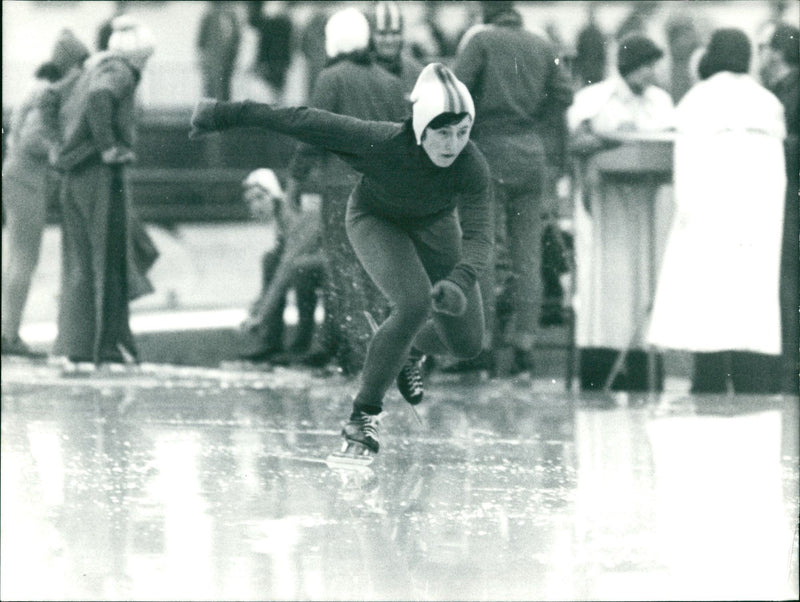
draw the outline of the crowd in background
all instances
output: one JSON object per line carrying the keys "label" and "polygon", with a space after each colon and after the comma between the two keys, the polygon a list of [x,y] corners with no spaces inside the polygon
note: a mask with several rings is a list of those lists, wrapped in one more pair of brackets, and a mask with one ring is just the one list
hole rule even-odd
{"label": "crowd in background", "polygon": [[[602,30],[592,3],[572,49],[552,24],[529,32],[513,2],[477,2],[457,31],[442,24],[446,3],[425,3],[425,31],[409,31],[403,19],[403,2],[370,2],[343,10],[340,2],[321,2],[301,27],[292,20],[292,2],[207,3],[195,40],[203,84],[198,96],[231,100],[245,27],[258,35],[249,68],[274,103],[285,104],[293,52],[303,53],[308,105],[363,119],[400,121],[410,116],[408,97],[423,66],[435,59],[447,63],[472,94],[477,109],[473,137],[492,169],[496,240],[493,264],[480,281],[487,333],[482,353],[475,359],[444,366],[451,370],[485,369],[493,375],[535,373],[534,355],[548,300],[557,297],[557,308],[572,306],[572,294],[557,277],[575,265],[575,313],[581,388],[641,389],[664,386],[657,358],[655,384],[648,379],[648,346],[694,352],[694,392],[797,392],[798,361],[798,130],[798,31],[781,16],[786,4],[778,1],[753,40],[737,27],[703,29],[680,12],[666,22],[663,48],[647,27],[658,2],[638,2],[614,32]],[[129,326],[128,301],[151,290],[145,274],[158,255],[134,213],[125,171],[134,160],[135,92],[156,42],[145,24],[127,15],[127,3],[119,2],[116,13],[99,29],[94,52],[66,30],[55,43],[51,59],[35,73],[40,83],[15,112],[3,165],[3,212],[10,245],[3,272],[2,354],[34,355],[18,336],[25,302],[38,257],[47,194],[58,194],[62,213],[62,279],[55,355],[93,364],[136,362],[136,345]],[[344,234],[345,202],[359,176],[331,155],[300,145],[282,184],[268,168],[251,174],[242,190],[255,215],[277,226],[279,245],[265,254],[260,295],[242,327],[257,343],[241,353],[247,360],[318,365],[333,361],[350,373],[360,367],[370,329],[363,312],[380,321],[391,310],[361,269]],[[625,143],[625,135],[675,132],[674,185],[634,179],[601,185],[597,160]],[[296,338],[285,346],[282,318],[288,290],[294,290],[301,318]],[[326,318],[316,334],[313,314],[321,300]],[[559,217],[573,216],[571,231],[563,231]],[[557,311],[556,321],[573,319],[569,311]],[[659,77],[666,58],[667,78]]]}

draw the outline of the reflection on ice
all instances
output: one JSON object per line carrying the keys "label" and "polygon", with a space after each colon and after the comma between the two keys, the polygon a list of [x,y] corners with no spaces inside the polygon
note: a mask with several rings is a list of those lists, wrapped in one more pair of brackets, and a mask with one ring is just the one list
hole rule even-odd
{"label": "reflection on ice", "polygon": [[491,383],[444,386],[432,392],[420,408],[425,427],[420,427],[402,404],[390,398],[385,421],[385,446],[367,474],[350,474],[329,470],[321,460],[338,445],[338,426],[349,402],[346,382],[267,388],[207,377],[205,382],[143,374],[130,381],[4,383],[2,425],[2,599],[474,599],[779,598],[796,596],[796,559],[787,567],[797,512],[797,408],[793,400],[753,399],[720,402],[687,398],[654,404],[536,394],[534,387]]}

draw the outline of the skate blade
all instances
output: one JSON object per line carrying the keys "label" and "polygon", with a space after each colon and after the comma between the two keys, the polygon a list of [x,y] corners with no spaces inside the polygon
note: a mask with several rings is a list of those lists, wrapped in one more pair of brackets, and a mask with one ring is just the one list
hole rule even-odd
{"label": "skate blade", "polygon": [[415,418],[419,426],[424,427],[424,424],[421,418],[414,405],[408,404],[408,406],[411,412]]}
{"label": "skate blade", "polygon": [[368,322],[370,327],[373,334],[378,330],[379,326],[374,318],[370,312],[364,309],[364,314]]}
{"label": "skate blade", "polygon": [[326,463],[330,468],[349,469],[367,468],[374,460],[374,453],[366,447],[356,442],[344,441],[341,451],[330,454],[326,459]]}

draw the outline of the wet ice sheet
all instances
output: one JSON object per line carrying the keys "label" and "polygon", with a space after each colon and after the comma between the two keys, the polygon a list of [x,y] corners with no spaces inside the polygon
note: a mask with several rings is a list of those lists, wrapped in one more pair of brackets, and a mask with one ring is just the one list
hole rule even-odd
{"label": "wet ice sheet", "polygon": [[2,402],[2,599],[768,599],[797,597],[797,557],[791,546],[797,515],[797,400],[766,398],[644,400],[539,394],[534,383],[505,381],[432,384],[420,409],[425,426],[421,429],[394,393],[387,402],[381,450],[371,474],[343,478],[318,461],[338,446],[338,427],[347,413],[352,384],[342,379],[280,371],[270,374],[150,369],[132,377],[101,375],[63,380],[54,369],[7,365],[4,359]]}

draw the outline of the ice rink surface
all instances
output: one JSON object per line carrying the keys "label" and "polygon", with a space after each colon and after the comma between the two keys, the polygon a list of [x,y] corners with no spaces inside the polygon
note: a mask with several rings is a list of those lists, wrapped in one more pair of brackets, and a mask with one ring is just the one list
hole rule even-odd
{"label": "ice rink surface", "polygon": [[107,372],[65,377],[55,365],[2,359],[2,599],[112,600],[345,599],[481,600],[797,599],[798,400],[778,397],[605,396],[569,394],[528,380],[433,377],[420,408],[420,426],[395,391],[388,396],[383,422],[382,449],[368,474],[334,472],[319,461],[339,446],[339,427],[347,415],[354,383],[340,376],[286,369],[248,370],[233,365],[217,370],[146,365],[127,375]]}

